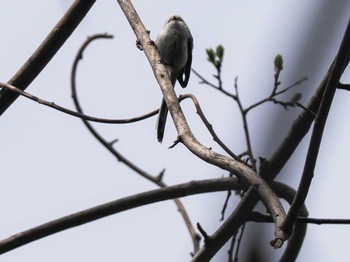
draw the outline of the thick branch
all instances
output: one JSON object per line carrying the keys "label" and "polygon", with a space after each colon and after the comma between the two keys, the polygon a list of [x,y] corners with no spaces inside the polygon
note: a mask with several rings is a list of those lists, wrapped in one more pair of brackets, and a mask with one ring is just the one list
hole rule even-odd
{"label": "thick branch", "polygon": [[162,201],[196,194],[230,190],[239,189],[239,184],[237,178],[221,178],[219,179],[215,179],[199,181],[193,181],[188,183],[167,187],[130,196],[101,205],[81,211],[41,225],[14,235],[4,240],[0,241],[0,254],[2,254],[29,243],[64,230],[94,221],[101,218],[134,208]]}
{"label": "thick branch", "polygon": [[[96,0],[76,0],[71,6],[66,13],[55,26],[37,49],[26,62],[8,82],[8,84],[18,87],[24,91],[50,61],[76,28],[88,12]],[[0,115],[2,115],[13,102],[17,99],[18,95],[3,88],[0,92]]]}
{"label": "thick branch", "polygon": [[[285,250],[279,261],[281,262],[296,261],[298,255],[301,249],[306,233],[307,228],[307,224],[298,223],[295,227],[288,242]],[[279,197],[285,199],[291,205],[296,194],[296,191],[288,185],[278,182],[274,181],[271,186]],[[308,216],[308,212],[305,205],[303,205],[300,214],[301,216],[306,217]]]}
{"label": "thick branch", "polygon": [[188,125],[181,109],[179,105],[178,100],[174,91],[165,66],[160,62],[161,58],[154,44],[151,40],[147,31],[129,0],[118,0],[118,1],[130,24],[137,38],[142,46],[151,66],[155,76],[161,88],[165,100],[175,124],[178,133],[179,139],[191,152],[203,160],[209,163],[219,167],[241,177],[249,182],[259,194],[259,195],[271,213],[275,220],[275,235],[278,245],[281,245],[287,237],[281,229],[280,225],[283,223],[285,215],[282,205],[275,194],[263,179],[259,176],[251,169],[239,162],[225,156],[219,154],[199,143],[192,133]]}
{"label": "thick branch", "polygon": [[291,232],[304,202],[306,198],[314,175],[314,171],[322,138],[324,129],[334,96],[341,77],[349,62],[350,56],[350,19],[337,55],[332,67],[330,75],[326,85],[325,91],[322,99],[320,108],[316,117],[314,126],[306,158],[302,176],[296,196],[290,209],[284,226],[287,231]]}

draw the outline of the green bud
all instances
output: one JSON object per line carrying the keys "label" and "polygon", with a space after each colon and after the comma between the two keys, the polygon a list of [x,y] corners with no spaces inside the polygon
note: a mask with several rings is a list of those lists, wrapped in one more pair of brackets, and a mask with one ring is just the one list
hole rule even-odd
{"label": "green bud", "polygon": [[283,59],[281,55],[280,54],[276,55],[276,56],[274,60],[274,66],[275,72],[279,72],[282,71],[283,67]]}
{"label": "green bud", "polygon": [[224,60],[223,59],[224,51],[224,47],[222,45],[218,45],[216,49],[216,54],[220,61]]}
{"label": "green bud", "polygon": [[215,53],[213,49],[211,47],[210,49],[206,49],[206,51],[208,58],[207,56],[208,61],[214,64],[215,62]]}

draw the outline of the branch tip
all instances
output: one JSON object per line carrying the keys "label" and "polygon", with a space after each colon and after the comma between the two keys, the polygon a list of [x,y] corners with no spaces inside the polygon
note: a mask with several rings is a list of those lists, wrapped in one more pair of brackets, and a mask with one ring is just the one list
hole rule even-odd
{"label": "branch tip", "polygon": [[210,241],[210,237],[202,227],[199,222],[198,224],[197,222],[197,227],[199,231],[203,237],[204,239],[204,241],[207,245]]}
{"label": "branch tip", "polygon": [[113,140],[109,143],[110,146],[114,146],[112,145],[119,141],[119,139],[117,138]]}
{"label": "branch tip", "polygon": [[164,168],[159,174],[156,178],[157,181],[160,182],[161,182],[165,173],[166,169]]}
{"label": "branch tip", "polygon": [[275,248],[276,249],[281,248],[284,242],[283,240],[279,238],[276,238],[270,242],[271,246]]}
{"label": "branch tip", "polygon": [[171,146],[168,147],[168,149],[171,149],[175,147],[178,143],[182,142],[182,138],[179,136],[178,136]]}

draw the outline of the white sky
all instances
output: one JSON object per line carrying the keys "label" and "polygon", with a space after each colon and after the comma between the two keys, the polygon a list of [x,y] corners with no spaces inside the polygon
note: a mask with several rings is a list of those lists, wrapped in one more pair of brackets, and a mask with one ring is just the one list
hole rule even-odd
{"label": "white sky", "polygon": [[[214,72],[212,66],[206,61],[205,48],[225,45],[223,79],[225,88],[233,91],[234,78],[238,75],[241,96],[246,106],[269,94],[273,83],[273,58],[278,52],[284,56],[284,70],[281,78],[283,87],[305,76],[310,79],[296,90],[306,92],[301,102],[306,102],[326,71],[336,52],[350,15],[350,1],[279,1],[275,0],[263,1],[155,1],[132,1],[154,40],[169,15],[180,14],[190,27],[195,40],[193,67],[209,79]],[[40,224],[83,209],[157,187],[146,181],[118,162],[88,133],[80,120],[52,110],[20,97],[1,117],[0,156],[1,162],[0,205],[2,209],[0,239]],[[161,95],[144,54],[135,48],[135,37],[115,0],[98,1],[76,31],[27,91],[66,107],[73,108],[69,83],[71,65],[78,48],[88,35],[107,32],[115,36],[113,40],[99,40],[89,47],[79,68],[78,90],[85,112],[91,115],[113,118],[128,118],[151,111],[160,105]],[[182,220],[172,202],[164,202],[122,213],[42,239],[3,255],[0,261],[88,261],[189,261],[192,244]],[[155,139],[155,117],[143,122],[129,125],[95,125],[108,140],[119,139],[116,148],[126,157],[154,176],[166,167],[165,182],[171,185],[196,179],[217,178],[227,173],[197,159],[180,144],[172,150],[166,149],[177,135],[169,117],[164,142],[161,146]],[[350,218],[350,210],[347,204],[349,176],[348,165],[350,125],[348,119],[350,93],[338,90],[325,132],[315,176],[307,202],[310,217]],[[0,81],[6,82],[28,58],[73,1],[49,1],[3,0],[1,4],[0,29]],[[206,86],[198,84],[198,79],[192,75],[188,88],[184,90],[175,89],[180,93],[192,93],[197,96],[206,115],[222,139],[238,154],[244,150],[243,131],[236,105],[231,100]],[[273,105],[267,105],[248,115],[255,156],[269,157],[291,125],[277,124],[286,118],[292,121],[299,109],[285,110]],[[350,226],[310,226],[298,261],[348,261],[348,238]],[[183,199],[193,223],[200,222],[209,234],[219,226],[220,211],[225,197],[223,193],[191,197]],[[295,156],[283,171],[278,181],[286,181],[296,188],[302,169],[308,140],[304,139],[302,148],[297,150]],[[184,102],[182,106],[192,130],[203,144],[222,153],[198,119],[190,102]],[[271,229],[265,241],[261,243],[268,252],[281,253],[271,249],[268,243],[273,237]],[[222,261],[227,249],[223,249],[214,261]],[[350,74],[348,69],[342,80],[349,83]]]}

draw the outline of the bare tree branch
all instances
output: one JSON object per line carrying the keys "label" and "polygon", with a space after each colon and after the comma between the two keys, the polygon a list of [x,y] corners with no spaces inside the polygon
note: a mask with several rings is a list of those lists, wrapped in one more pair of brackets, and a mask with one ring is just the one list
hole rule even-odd
{"label": "bare tree branch", "polygon": [[323,133],[329,111],[337,88],[341,77],[349,62],[350,58],[350,19],[344,34],[343,39],[331,70],[322,99],[319,111],[316,117],[314,126],[304,166],[302,177],[300,181],[296,196],[288,212],[287,218],[284,224],[284,227],[287,232],[292,232],[294,225],[307,196],[313,177]]}
{"label": "bare tree branch", "polygon": [[0,254],[2,254],[29,243],[64,230],[91,222],[102,218],[108,216],[134,208],[162,201],[196,194],[221,191],[236,189],[239,187],[239,183],[237,182],[237,178],[221,178],[219,179],[214,179],[198,181],[190,181],[192,182],[167,187],[145,192],[116,200],[60,218],[22,232],[16,234],[10,237],[0,241]]}
{"label": "bare tree branch", "polygon": [[[29,85],[39,74],[65,42],[76,28],[85,16],[96,1],[97,0],[76,0],[71,6],[66,13],[55,26],[37,49],[26,62],[8,82],[8,84],[18,87],[22,90],[25,90]],[[0,92],[0,115],[2,115],[13,102],[17,99],[18,95],[3,88]]]}
{"label": "bare tree branch", "polygon": [[236,98],[235,100],[241,113],[241,115],[245,137],[247,149],[247,151],[246,151],[251,163],[254,170],[255,171],[257,171],[256,166],[256,161],[254,156],[253,151],[251,144],[251,139],[249,131],[247,116],[248,111],[245,111],[239,95],[238,82],[238,76],[237,78],[236,76],[234,85],[236,93]]}
{"label": "bare tree branch", "polygon": [[201,82],[198,83],[203,84],[204,84],[208,85],[230,97],[234,99],[235,100],[237,99],[236,95],[233,94],[224,89],[221,85],[217,86],[213,84],[207,80],[200,74],[194,69],[192,69],[192,71],[199,79],[200,77]]}
{"label": "bare tree branch", "polygon": [[218,73],[215,77],[219,80],[219,86],[216,86],[208,81],[201,75],[193,69],[192,70],[193,73],[200,78],[201,82],[200,83],[208,85],[213,88],[230,97],[236,102],[241,113],[247,148],[247,154],[251,162],[253,169],[256,170],[255,158],[253,152],[251,144],[251,140],[248,125],[247,115],[249,111],[267,102],[272,102],[283,105],[284,107],[291,106],[298,106],[306,110],[307,110],[304,106],[299,103],[294,102],[288,102],[276,101],[275,97],[284,93],[296,86],[300,85],[308,79],[304,77],[287,87],[279,91],[276,90],[280,84],[279,79],[280,71],[277,71],[274,77],[275,79],[273,89],[270,95],[246,108],[244,108],[241,100],[240,99],[238,87],[238,77],[236,77],[234,85],[236,93],[233,94],[225,90],[222,85],[221,76],[219,69],[217,67]]}
{"label": "bare tree branch", "polygon": [[345,90],[350,91],[350,84],[344,84],[340,83],[339,82],[338,89],[342,89]]}
{"label": "bare tree branch", "polygon": [[[301,214],[297,219],[297,223],[304,224],[326,225],[350,225],[350,219],[332,218],[317,218],[303,217]],[[273,220],[271,216],[262,214],[263,213],[255,212],[251,212],[251,214],[248,218],[248,221],[253,222],[269,223],[273,223]]]}
{"label": "bare tree branch", "polygon": [[110,119],[100,118],[83,114],[69,109],[48,101],[24,91],[12,85],[0,82],[0,87],[10,90],[12,92],[25,97],[40,104],[44,105],[64,113],[75,117],[94,122],[109,124],[127,124],[137,122],[146,119],[155,115],[158,113],[159,109],[153,111],[146,114],[140,116],[127,119]]}
{"label": "bare tree branch", "polygon": [[[298,255],[300,251],[306,234],[307,226],[306,224],[300,224],[298,223],[295,227],[287,243],[287,246],[282,255],[280,259],[280,262],[296,261]],[[285,184],[275,181],[272,183],[272,187],[276,193],[280,198],[284,199],[291,205],[296,194],[296,191],[291,187]],[[300,212],[300,216],[306,217],[308,216],[308,212],[305,205],[303,205]]]}
{"label": "bare tree branch", "polygon": [[277,96],[284,93],[293,88],[299,85],[300,85],[308,79],[305,77],[303,77],[291,85],[279,91],[276,91],[274,92],[269,96],[255,103],[244,109],[245,112],[248,112],[254,108],[255,108],[258,106],[267,102],[269,102],[273,101],[272,99]]}
{"label": "bare tree branch", "polygon": [[[282,142],[271,157],[268,160],[264,161],[260,167],[260,173],[267,181],[271,181],[276,177],[287,162],[301,141],[308,132],[315,117],[311,112],[318,112],[323,93],[329,78],[330,73],[334,63],[334,60],[313,96],[310,100],[307,110],[301,112],[294,121],[291,128]],[[232,214],[225,222],[211,237],[215,239],[210,247],[207,246],[203,246],[193,259],[193,261],[207,261],[214,256],[219,249],[227,242],[230,237],[244,222],[249,213],[255,206],[258,200],[258,198],[254,190],[250,189],[245,195],[236,209]]]}
{"label": "bare tree branch", "polygon": [[[331,66],[311,98],[307,107],[309,111],[302,111],[296,118],[282,142],[269,159],[261,163],[260,168],[260,175],[268,181],[272,181],[280,172],[302,140],[308,132],[314,119],[315,115],[308,112],[310,111],[317,112],[319,107],[323,92],[325,88],[329,75]],[[246,220],[247,217],[255,206],[259,199],[257,194],[253,189],[249,189],[235,210],[226,220],[218,230],[211,236],[212,238],[211,246],[203,246],[195,256],[192,261],[195,262],[209,261],[231,237]]]}
{"label": "bare tree branch", "polygon": [[[108,143],[96,130],[86,119],[82,119],[83,123],[95,138],[112,154],[121,162],[140,175],[150,181],[154,183],[160,187],[168,187],[163,181],[162,179],[164,171],[157,176],[153,176],[140,168],[133,163],[127,159],[121,154],[113,147],[113,143]],[[76,75],[79,62],[83,58],[83,53],[89,44],[93,41],[97,39],[104,38],[109,38],[109,36],[104,34],[100,35],[99,34],[87,38],[79,50],[74,60],[72,68],[71,77],[71,91],[73,100],[76,108],[79,113],[83,115],[83,111],[79,102],[76,87]],[[176,205],[179,211],[183,218],[191,237],[193,244],[195,254],[199,249],[199,245],[200,237],[195,231],[191,221],[183,204],[179,199],[174,199]]]}
{"label": "bare tree branch", "polygon": [[179,105],[178,100],[174,91],[165,66],[161,62],[161,58],[154,44],[151,40],[147,31],[130,1],[126,0],[117,0],[121,7],[143,49],[146,56],[151,66],[155,76],[161,88],[162,92],[170,113],[172,117],[178,133],[178,141],[180,141],[194,154],[203,160],[209,163],[219,167],[245,179],[253,186],[275,219],[275,246],[279,247],[287,237],[280,226],[283,223],[285,215],[283,207],[275,194],[263,179],[259,176],[251,169],[242,163],[235,160],[219,154],[199,143],[192,133],[188,125],[181,109]]}
{"label": "bare tree branch", "polygon": [[214,130],[212,126],[209,122],[205,116],[197,99],[194,95],[190,94],[183,94],[185,95],[180,95],[179,100],[179,102],[187,98],[190,98],[193,102],[196,108],[198,114],[205,125],[212,136],[214,141],[218,143],[225,151],[227,153],[233,158],[236,160],[241,162],[244,163],[241,159],[230,150],[221,140],[217,135]]}

